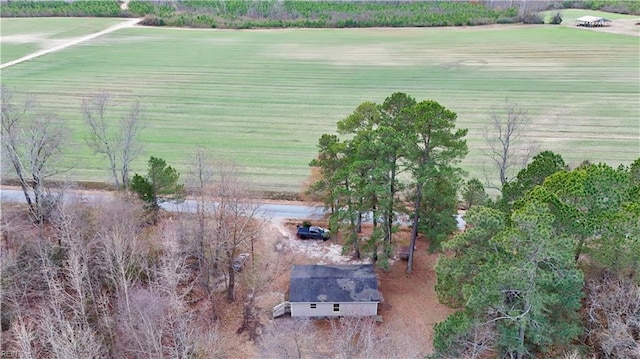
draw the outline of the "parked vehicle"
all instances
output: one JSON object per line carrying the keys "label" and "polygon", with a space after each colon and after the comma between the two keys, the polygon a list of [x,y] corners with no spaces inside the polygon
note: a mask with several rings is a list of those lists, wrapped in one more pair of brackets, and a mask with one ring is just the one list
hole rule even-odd
{"label": "parked vehicle", "polygon": [[330,231],[318,226],[308,226],[310,227],[302,226],[297,226],[297,236],[301,239],[322,239],[324,242],[330,238]]}
{"label": "parked vehicle", "polygon": [[241,253],[234,259],[233,266],[234,271],[239,272],[241,272],[244,265],[249,256],[249,253]]}

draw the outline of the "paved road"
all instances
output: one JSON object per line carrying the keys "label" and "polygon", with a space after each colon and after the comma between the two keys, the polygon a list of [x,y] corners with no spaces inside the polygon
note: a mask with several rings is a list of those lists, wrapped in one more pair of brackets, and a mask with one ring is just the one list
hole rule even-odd
{"label": "paved road", "polygon": [[[259,215],[264,218],[287,219],[285,218],[298,219],[321,219],[324,213],[323,208],[304,205],[286,204],[260,203]],[[23,193],[20,189],[2,187],[0,190],[0,203],[25,203],[26,201]],[[181,203],[169,202],[165,202],[161,204],[162,208],[168,211],[194,213],[196,208],[196,201],[188,199]],[[73,195],[64,197],[70,201],[74,195],[80,196],[83,200],[100,201],[111,198],[111,194],[102,192],[88,193],[73,192]]]}
{"label": "paved road", "polygon": [[[324,213],[323,208],[303,205],[284,204],[262,203],[259,206],[258,215],[264,218],[289,219],[321,219]],[[165,210],[173,212],[182,212],[193,213],[196,209],[196,201],[188,199],[181,203],[169,202],[165,202],[160,205]]]}
{"label": "paved road", "polygon": [[[271,219],[319,219],[323,218],[324,212],[323,207],[302,205],[290,204],[261,203],[258,213],[260,217]],[[188,199],[180,203],[170,202],[161,203],[161,207],[165,210],[172,212],[194,213],[196,209],[196,201]],[[0,190],[0,203],[26,203],[24,195],[20,189],[2,187]],[[102,192],[84,193],[72,192],[85,200],[100,201],[110,198],[111,194]],[[462,216],[460,214],[456,215],[458,229],[464,229],[466,224]],[[66,200],[71,200],[73,196],[66,196]],[[410,223],[403,223],[407,225]]]}

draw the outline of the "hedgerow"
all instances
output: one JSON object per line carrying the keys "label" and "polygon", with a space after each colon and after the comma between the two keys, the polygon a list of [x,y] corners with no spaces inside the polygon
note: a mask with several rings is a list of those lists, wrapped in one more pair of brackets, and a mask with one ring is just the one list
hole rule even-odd
{"label": "hedgerow", "polygon": [[499,18],[512,17],[517,13],[516,9],[494,9],[484,5],[475,3],[428,1],[423,2],[409,1],[386,2],[382,1],[365,2],[361,1],[279,1],[210,0],[157,1],[135,0],[128,3],[128,10],[121,10],[116,1],[68,1],[16,1],[4,2],[2,8],[2,16],[7,17],[38,16],[96,16],[123,17],[134,16],[145,17],[144,24],[162,26],[235,28],[294,27],[408,27],[470,25],[478,25],[496,23]]}
{"label": "hedgerow", "polygon": [[1,17],[127,17],[131,15],[128,12],[121,10],[116,1],[110,0],[93,0],[91,1],[74,1],[70,2],[62,1],[1,1]]}
{"label": "hedgerow", "polygon": [[[417,27],[477,25],[520,22],[527,23],[538,23],[543,22],[533,9],[523,14],[517,7],[492,7],[490,2],[432,1],[327,1],[265,0],[261,1],[229,0],[196,0],[166,1],[134,0],[128,3],[128,10],[121,9],[117,1],[109,0],[44,1],[14,1],[2,1],[1,17],[68,16],[122,17],[145,17],[143,23],[149,25],[206,28],[252,28],[321,27]],[[538,4],[542,7],[557,9],[572,7],[640,14],[640,2],[630,1],[558,1]]]}

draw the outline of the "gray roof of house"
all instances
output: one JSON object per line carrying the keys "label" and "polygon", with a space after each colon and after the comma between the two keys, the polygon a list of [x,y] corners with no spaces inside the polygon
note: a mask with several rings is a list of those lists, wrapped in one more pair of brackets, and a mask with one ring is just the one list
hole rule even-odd
{"label": "gray roof of house", "polygon": [[294,265],[291,271],[289,302],[380,302],[380,297],[378,290],[378,280],[372,265]]}

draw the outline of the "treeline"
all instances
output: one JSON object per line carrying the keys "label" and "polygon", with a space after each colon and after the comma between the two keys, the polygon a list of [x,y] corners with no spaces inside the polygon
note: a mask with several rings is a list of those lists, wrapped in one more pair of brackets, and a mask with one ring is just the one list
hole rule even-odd
{"label": "treeline", "polygon": [[136,16],[121,10],[117,2],[112,0],[97,0],[93,1],[4,1],[0,2],[1,14],[2,17],[123,17]]}
{"label": "treeline", "polygon": [[176,3],[170,2],[151,2],[137,1],[130,4],[131,11],[146,14],[145,24],[153,25],[228,28],[274,28],[297,27],[319,28],[370,27],[415,27],[476,25],[513,22],[519,22],[518,11],[514,8],[496,9],[480,4],[461,2],[411,2],[407,1],[387,2],[314,1],[263,1],[257,2],[235,1],[184,1]]}
{"label": "treeline", "polygon": [[425,27],[523,23],[543,23],[542,18],[536,14],[543,9],[580,8],[630,14],[640,14],[640,5],[632,1],[552,1],[543,2],[523,1],[448,1],[286,1],[200,0],[166,1],[132,0],[123,10],[118,1],[107,0],[85,1],[2,1],[1,17],[45,17],[49,16],[96,17],[145,17],[143,24],[154,26],[169,26],[203,28],[280,28],[295,27],[318,28],[373,27]]}
{"label": "treeline", "polygon": [[636,1],[624,1],[592,0],[580,1],[566,0],[564,1],[554,1],[549,5],[549,9],[557,9],[562,8],[569,9],[571,8],[596,10],[615,13],[638,15],[640,14],[640,3]]}
{"label": "treeline", "polygon": [[524,19],[518,15],[519,11],[515,7],[497,8],[478,3],[429,1],[425,2],[403,1],[388,2],[334,1],[204,1],[200,0],[170,1],[147,1],[139,0],[130,2],[127,9],[121,9],[117,1],[61,1],[7,1],[2,3],[2,17],[68,16],[123,17],[145,17],[144,23],[148,25],[209,28],[320,27],[380,27],[440,26],[481,25],[485,24],[520,22]]}

